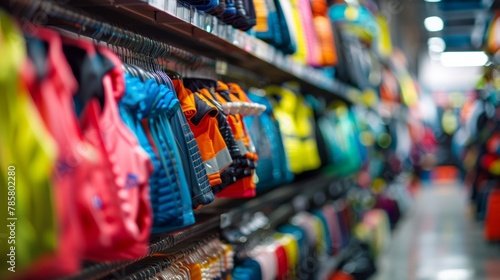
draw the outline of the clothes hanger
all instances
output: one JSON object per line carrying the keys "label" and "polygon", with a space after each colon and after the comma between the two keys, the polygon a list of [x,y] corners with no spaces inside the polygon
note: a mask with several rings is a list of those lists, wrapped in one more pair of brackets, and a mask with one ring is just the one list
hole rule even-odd
{"label": "clothes hanger", "polygon": [[135,77],[139,78],[142,82],[146,82],[147,78],[147,77],[144,71],[138,66],[140,63],[138,55],[140,48],[141,41],[140,40],[139,35],[134,33],[133,35],[132,33],[132,39],[128,49],[129,49],[129,65],[133,72]]}
{"label": "clothes hanger", "polygon": [[157,71],[157,67],[155,65],[155,61],[159,53],[159,43],[150,39],[148,39],[150,44],[150,49],[148,53],[152,54],[149,56],[148,65],[150,71],[156,79],[158,84],[163,84],[164,86],[166,81],[165,81]]}
{"label": "clothes hanger", "polygon": [[[75,97],[80,103],[84,107],[90,100],[94,99],[98,100],[102,108],[104,108],[104,89],[101,82],[103,77],[115,66],[108,60],[98,54],[94,45],[90,42],[83,40],[68,38],[63,38],[63,51],[75,75],[75,77],[80,84],[85,86],[79,87],[77,92],[75,93]],[[89,25],[89,18],[81,18],[81,15],[76,15],[76,22],[80,24],[80,31],[88,25]]]}

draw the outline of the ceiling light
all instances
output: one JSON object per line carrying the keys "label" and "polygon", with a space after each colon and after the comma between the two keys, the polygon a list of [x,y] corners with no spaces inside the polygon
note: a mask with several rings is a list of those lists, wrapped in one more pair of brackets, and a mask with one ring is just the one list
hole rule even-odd
{"label": "ceiling light", "polygon": [[432,52],[436,53],[440,53],[444,51],[446,47],[445,41],[442,38],[438,37],[432,37],[428,39],[428,49]]}
{"label": "ceiling light", "polygon": [[449,269],[445,270],[439,271],[437,279],[440,280],[454,279],[455,280],[462,280],[471,279],[473,275],[474,277],[474,273],[472,270],[464,269]]}
{"label": "ceiling light", "polygon": [[444,25],[443,21],[440,17],[434,16],[430,16],[432,17],[429,17],[424,20],[424,24],[426,29],[431,32],[441,31],[443,29]]}
{"label": "ceiling light", "polygon": [[441,0],[424,0],[427,2],[441,2]]}
{"label": "ceiling light", "polygon": [[488,61],[488,57],[485,53],[481,51],[475,52],[445,52],[441,54],[440,59],[442,65],[446,67],[463,67],[484,66]]}

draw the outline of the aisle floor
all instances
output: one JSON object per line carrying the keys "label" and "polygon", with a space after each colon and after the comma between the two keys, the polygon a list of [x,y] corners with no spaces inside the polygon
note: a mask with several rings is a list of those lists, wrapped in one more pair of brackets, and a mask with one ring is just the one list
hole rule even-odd
{"label": "aisle floor", "polygon": [[379,259],[379,270],[373,280],[493,280],[500,280],[500,244],[484,242],[482,235],[482,224],[474,219],[467,200],[466,193],[460,184],[436,184],[424,187],[416,199],[413,209],[401,222],[393,234],[391,243],[386,251]]}

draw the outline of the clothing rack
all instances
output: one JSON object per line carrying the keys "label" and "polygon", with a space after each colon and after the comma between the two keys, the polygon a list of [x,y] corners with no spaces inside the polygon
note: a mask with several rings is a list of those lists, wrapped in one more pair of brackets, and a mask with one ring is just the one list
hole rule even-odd
{"label": "clothing rack", "polygon": [[37,0],[21,0],[17,1],[10,1],[5,8],[12,10],[13,14],[19,17],[24,21],[32,22],[36,23],[33,17],[37,16],[44,15],[53,20],[57,20],[66,27],[72,26],[78,34],[87,35],[94,40],[104,42],[109,45],[127,49],[137,53],[146,54],[153,58],[174,58],[194,69],[202,66],[215,67],[215,61],[211,59],[195,54],[150,37],[143,36],[135,32],[83,14],[81,11],[75,11],[68,7],[64,7],[51,1]]}
{"label": "clothing rack", "polygon": [[[333,178],[326,176],[327,177],[317,178],[317,184],[313,187],[301,193],[299,191],[297,184],[293,184],[289,189],[294,189],[296,194],[290,198],[301,197],[308,202],[301,205],[294,203],[285,203],[270,211],[268,215],[268,226],[259,229],[246,236],[239,244],[237,239],[230,240],[232,244],[236,243],[233,247],[238,257],[244,257],[247,248],[251,248],[269,232],[288,221],[292,216],[301,211],[316,207],[320,207],[330,199],[334,200],[344,196],[347,192],[347,181],[342,181],[328,182]],[[179,252],[172,254],[173,258],[169,257],[168,261],[160,260],[152,265],[150,260],[145,267],[129,275],[122,279],[131,280],[148,279],[164,269],[173,262],[183,257],[189,252],[203,244],[199,242],[183,252]],[[251,213],[251,210],[263,209],[275,204],[268,204],[275,196],[278,189],[261,198],[257,198],[243,205],[240,210],[243,213]],[[340,252],[338,256],[331,260],[330,268],[341,261],[346,252]],[[317,199],[319,193],[324,198]],[[175,247],[167,251],[176,251]]]}
{"label": "clothing rack", "polygon": [[[353,181],[349,178],[336,178],[332,176],[320,174],[308,180],[307,186],[312,186],[304,190],[306,183],[302,180],[271,191],[259,197],[247,200],[243,204],[241,200],[233,201],[228,201],[219,205],[208,205],[196,213],[197,222],[193,225],[173,232],[159,234],[152,236],[148,254],[136,260],[119,262],[94,263],[89,265],[77,274],[72,276],[60,278],[66,280],[100,279],[108,275],[117,273],[133,264],[138,264],[145,259],[150,257],[157,253],[173,250],[186,241],[223,229],[240,222],[248,221],[249,216],[260,211],[270,216],[270,229],[285,222],[296,213],[310,208],[314,205],[318,206],[323,204],[329,199],[336,199],[344,195]],[[155,272],[154,268],[143,268],[147,270],[141,273]],[[267,229],[259,229],[254,236],[261,234]],[[133,275],[138,275],[142,274],[138,272]],[[135,278],[139,280],[148,278]],[[254,238],[250,236],[246,238]]]}
{"label": "clothing rack", "polygon": [[[292,205],[282,205],[295,198],[302,196],[302,200],[311,201],[317,200],[317,193],[329,192],[329,184],[336,179],[332,176],[320,175],[314,177],[306,183],[299,181],[246,202],[236,207],[217,209],[207,207],[196,214],[197,223],[192,226],[173,232],[152,236],[148,254],[136,260],[90,264],[77,274],[63,279],[98,279],[152,256],[153,254],[166,251],[187,240],[221,228],[226,228],[237,221],[244,221],[249,213],[254,213],[263,209],[269,213],[274,212],[271,225],[275,226],[284,222],[296,212],[306,209],[307,207],[296,203]],[[11,0],[6,3],[1,3],[0,6],[5,7],[24,22],[33,22],[36,15],[43,14],[50,20],[50,25],[64,29],[82,36],[87,36],[96,42],[100,42],[137,53],[145,53],[149,58],[169,60],[173,58],[180,63],[194,70],[205,67],[210,68],[215,68],[215,60],[194,54],[154,38],[141,35],[130,30],[80,13],[51,1],[35,0],[23,0],[15,1]],[[313,187],[302,193],[306,184]],[[343,180],[335,181],[335,185],[342,184]],[[281,205],[279,208],[273,209],[277,205]],[[236,72],[231,70],[227,73]]]}
{"label": "clothing rack", "polygon": [[66,280],[93,279],[98,279],[121,269],[151,256],[156,253],[162,252],[170,249],[188,240],[218,229],[220,224],[220,215],[212,215],[198,214],[196,218],[198,222],[192,226],[172,232],[153,235],[150,239],[151,243],[148,250],[148,254],[136,260],[119,262],[94,263],[90,264],[77,274],[72,276],[61,278]]}
{"label": "clothing rack", "polygon": [[49,25],[61,28],[79,36],[86,36],[90,39],[96,42],[100,42],[118,49],[119,52],[125,49],[134,53],[142,55],[146,54],[150,59],[155,59],[165,65],[170,69],[182,72],[188,76],[193,76],[212,79],[217,80],[219,76],[244,82],[249,84],[262,86],[269,83],[268,79],[252,72],[237,66],[228,64],[226,71],[216,73],[216,68],[218,61],[174,46],[155,38],[141,35],[134,31],[85,14],[70,7],[64,7],[50,0],[21,0],[19,1],[10,1],[5,8],[11,10],[13,14],[18,16],[24,21],[38,23],[32,18],[41,15],[47,16],[48,19],[52,20]]}
{"label": "clothing rack", "polygon": [[[290,59],[266,43],[238,30],[231,33],[232,26],[226,26],[210,15],[201,13],[214,24],[213,29],[207,30],[193,23],[196,14],[189,20],[155,6],[154,1],[134,0],[66,0],[62,6],[61,1],[47,0],[8,0],[0,4],[13,14],[30,20],[36,13],[40,19],[49,18],[50,22],[42,20],[41,25],[61,26],[66,29],[71,28],[75,33],[97,37],[102,41],[107,40],[117,41],[121,44],[127,42],[136,46],[141,43],[141,37],[160,43],[160,47],[170,49],[167,58],[176,58],[183,65],[192,69],[201,69],[205,64],[213,69],[219,60],[227,62],[232,69],[223,74],[217,73],[223,77],[233,78],[252,86],[261,87],[268,84],[279,84],[292,80],[299,81],[303,90],[330,100],[341,99],[351,103],[361,102],[362,90],[326,76],[320,71],[312,67],[302,65]],[[126,28],[121,25],[110,23],[115,20],[126,24]],[[265,48],[258,51],[252,48],[257,45]],[[124,36],[118,37],[117,31],[123,31],[119,34]],[[270,54],[262,57],[262,52]],[[63,14],[67,18],[60,18]]]}
{"label": "clothing rack", "polygon": [[[296,214],[303,211],[323,206],[327,201],[340,199],[346,195],[348,190],[348,185],[347,181],[336,180],[331,182],[318,180],[314,186],[291,197],[285,197],[289,201],[293,203],[288,203],[270,204],[279,206],[266,214],[268,218],[267,226],[256,230],[245,236],[237,234],[233,231],[226,231],[223,235],[231,244],[235,244],[236,255],[243,258],[246,254],[246,248],[253,248],[255,244],[259,242],[268,232],[275,230],[278,226],[283,224]],[[237,217],[240,219],[246,219],[243,217]]]}
{"label": "clothing rack", "polygon": [[181,244],[175,247],[170,250],[172,253],[167,256],[156,256],[138,263],[136,264],[140,265],[144,265],[146,267],[130,271],[127,275],[119,279],[127,280],[131,280],[148,279],[152,277],[177,261],[181,260],[188,255],[192,253],[197,251],[200,247],[219,237],[218,233],[208,237],[204,237],[200,240],[194,241],[189,244]]}

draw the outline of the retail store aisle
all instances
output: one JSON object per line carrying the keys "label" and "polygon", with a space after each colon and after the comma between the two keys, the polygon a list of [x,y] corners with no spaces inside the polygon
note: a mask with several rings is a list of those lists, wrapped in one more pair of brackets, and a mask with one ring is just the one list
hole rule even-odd
{"label": "retail store aisle", "polygon": [[500,280],[500,243],[486,243],[482,237],[482,225],[473,219],[467,201],[466,193],[460,184],[434,184],[424,188],[416,201],[414,209],[400,224],[394,233],[390,247],[380,258],[378,274],[372,279],[379,280],[481,280]]}

